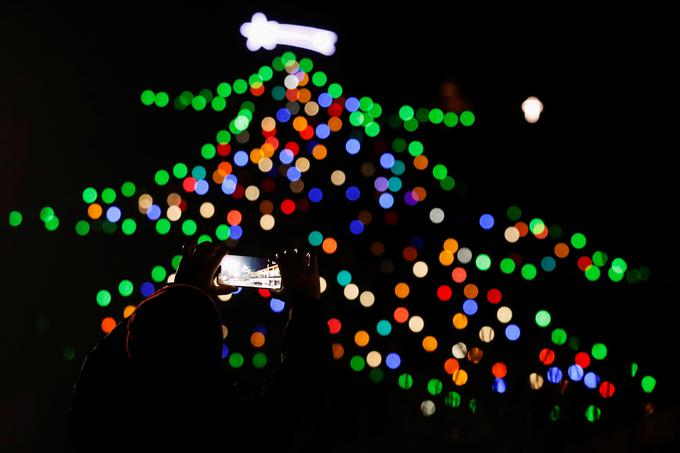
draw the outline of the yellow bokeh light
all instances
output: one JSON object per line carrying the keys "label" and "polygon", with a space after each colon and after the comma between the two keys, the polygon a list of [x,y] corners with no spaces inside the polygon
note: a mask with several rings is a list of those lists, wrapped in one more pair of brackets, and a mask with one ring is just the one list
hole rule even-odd
{"label": "yellow bokeh light", "polygon": [[409,319],[408,326],[409,328],[412,332],[417,333],[421,332],[424,328],[424,321],[422,317],[415,315],[417,316],[413,316]]}
{"label": "yellow bokeh light", "polygon": [[518,229],[514,226],[510,226],[505,229],[504,236],[507,242],[512,243],[514,243],[518,241],[520,237],[520,233]]}
{"label": "yellow bokeh light", "polygon": [[403,282],[400,282],[395,286],[394,291],[395,295],[399,298],[402,299],[407,298],[410,292],[410,289],[407,283]]}
{"label": "yellow bokeh light", "polygon": [[181,218],[182,212],[179,206],[173,205],[167,209],[166,215],[169,220],[174,222],[175,221],[179,220]]}
{"label": "yellow bokeh light", "polygon": [[370,291],[363,291],[360,296],[360,304],[365,307],[369,307],[373,305],[375,301],[375,297],[373,293]]}
{"label": "yellow bokeh light", "polygon": [[468,380],[468,376],[467,372],[463,369],[459,368],[452,374],[452,380],[457,386],[461,386],[465,385]]}
{"label": "yellow bokeh light", "polygon": [[462,313],[457,313],[452,317],[452,322],[455,328],[461,330],[466,328],[468,324],[468,320],[466,315]]}
{"label": "yellow bokeh light", "polygon": [[432,352],[436,350],[438,345],[438,343],[435,337],[433,336],[427,336],[423,338],[422,343],[423,349],[428,352]]}
{"label": "yellow bokeh light", "polygon": [[331,173],[331,182],[336,186],[340,186],[345,183],[346,177],[344,172],[340,170],[336,170]]}
{"label": "yellow bokeh light", "polygon": [[458,241],[452,238],[449,238],[444,241],[443,249],[455,254],[459,247]]}
{"label": "yellow bokeh light", "polygon": [[215,212],[215,208],[213,204],[210,202],[203,202],[199,208],[199,212],[202,217],[207,219],[212,218]]}
{"label": "yellow bokeh light", "polygon": [[365,331],[363,330],[359,330],[361,331],[357,331],[354,337],[355,344],[360,347],[365,347],[369,342],[370,338],[369,334]]}
{"label": "yellow bokeh light", "polygon": [[306,157],[301,157],[296,160],[295,165],[295,166],[299,171],[303,173],[307,172],[310,168],[311,163],[310,162]]}
{"label": "yellow bokeh light", "polygon": [[128,318],[134,312],[136,308],[134,305],[128,305],[124,307],[123,314],[124,318]]}
{"label": "yellow bokeh light", "polygon": [[263,230],[268,231],[274,228],[275,224],[275,220],[273,216],[270,214],[266,214],[260,217],[260,225]]}
{"label": "yellow bokeh light", "polygon": [[250,201],[255,201],[259,198],[260,194],[260,191],[258,187],[254,185],[251,185],[246,188],[245,193],[245,197]]}
{"label": "yellow bokeh light", "polygon": [[344,297],[349,300],[355,300],[359,295],[359,289],[357,285],[352,283],[351,283],[347,285],[346,285],[343,291],[344,293]]}
{"label": "yellow bokeh light", "polygon": [[501,306],[497,311],[497,319],[502,323],[507,323],[511,321],[512,317],[512,311],[509,307],[505,306]]}
{"label": "yellow bokeh light", "polygon": [[428,272],[428,268],[427,264],[423,261],[417,261],[413,266],[413,274],[418,278],[422,278],[426,276]]}
{"label": "yellow bokeh light", "polygon": [[447,266],[451,265],[454,261],[454,255],[455,254],[448,250],[444,250],[440,252],[439,257],[439,261],[443,266]]}
{"label": "yellow bokeh light", "polygon": [[381,354],[377,351],[372,351],[367,354],[366,360],[366,364],[367,362],[368,366],[373,368],[377,367],[381,364],[382,360],[382,358]]}

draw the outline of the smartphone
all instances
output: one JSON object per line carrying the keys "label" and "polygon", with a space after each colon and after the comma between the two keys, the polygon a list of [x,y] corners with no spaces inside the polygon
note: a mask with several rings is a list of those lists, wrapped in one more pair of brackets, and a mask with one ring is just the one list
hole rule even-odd
{"label": "smartphone", "polygon": [[226,254],[223,258],[220,264],[221,268],[217,278],[219,284],[229,285],[239,287],[248,287],[272,289],[281,289],[281,277],[278,265],[272,258]]}

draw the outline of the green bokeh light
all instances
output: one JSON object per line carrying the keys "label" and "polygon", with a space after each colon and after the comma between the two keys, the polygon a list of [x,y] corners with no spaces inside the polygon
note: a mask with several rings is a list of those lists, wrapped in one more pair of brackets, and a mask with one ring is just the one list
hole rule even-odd
{"label": "green bokeh light", "polygon": [[201,149],[201,154],[204,159],[208,160],[213,158],[216,154],[216,149],[214,145],[210,144],[204,144]]}
{"label": "green bokeh light", "polygon": [[407,148],[407,141],[401,138],[397,138],[393,140],[392,145],[392,149],[396,152],[402,152],[406,150]]}
{"label": "green bokeh light", "polygon": [[605,266],[608,260],[608,257],[606,253],[601,251],[595,251],[592,258],[594,264],[600,267]]}
{"label": "green bokeh light", "polygon": [[327,82],[327,77],[325,73],[321,71],[318,71],[313,74],[312,79],[312,83],[317,87],[323,87]]}
{"label": "green bokeh light", "polygon": [[58,228],[59,224],[59,220],[58,217],[54,216],[51,219],[46,222],[45,223],[45,228],[49,231],[54,231]]}
{"label": "green bokeh light", "polygon": [[343,90],[342,86],[338,83],[333,83],[328,86],[328,93],[333,99],[337,99],[338,98],[342,95],[343,91]]}
{"label": "green bokeh light", "polygon": [[412,118],[404,122],[404,129],[410,132],[413,132],[417,130],[419,125],[418,121],[414,118]]}
{"label": "green bokeh light", "polygon": [[230,366],[237,369],[242,367],[244,363],[244,358],[242,354],[237,352],[235,352],[230,354],[228,359],[229,361]]}
{"label": "green bokeh light", "polygon": [[593,405],[591,405],[586,409],[585,414],[585,416],[588,421],[592,423],[596,422],[596,421],[600,420],[601,416],[601,410],[597,407]]}
{"label": "green bokeh light", "polygon": [[452,128],[450,127],[455,127],[458,123],[458,116],[453,112],[447,112],[444,116],[443,120],[445,125],[446,126]]}
{"label": "green bokeh light", "polygon": [[443,387],[442,381],[433,378],[428,381],[427,387],[428,393],[429,393],[434,396],[441,394]]}
{"label": "green bokeh light", "polygon": [[415,140],[408,144],[408,150],[409,154],[415,157],[420,155],[424,152],[424,148],[423,143],[417,140]]}
{"label": "green bokeh light", "polygon": [[211,102],[211,107],[214,111],[219,112],[223,111],[226,107],[227,105],[226,100],[222,97],[217,97],[213,98]]}
{"label": "green bokeh light", "polygon": [[52,219],[53,219],[55,215],[54,211],[51,207],[47,206],[41,209],[39,214],[39,218],[44,222],[48,222]]}
{"label": "green bokeh light", "polygon": [[550,420],[554,422],[559,420],[560,418],[561,413],[561,409],[559,405],[555,405],[551,408],[549,416]]}
{"label": "green bokeh light", "polygon": [[228,239],[230,235],[230,228],[229,226],[224,224],[220,224],[216,229],[215,234],[216,238],[220,240],[224,241]]}
{"label": "green bokeh light", "polygon": [[162,282],[166,279],[167,273],[164,267],[159,265],[152,267],[151,275],[152,279],[156,282]]}
{"label": "green bokeh light", "polygon": [[592,347],[591,353],[594,358],[598,360],[603,360],[607,355],[607,346],[602,343],[595,343]]}
{"label": "green bokeh light", "polygon": [[107,204],[111,204],[112,203],[116,200],[117,195],[114,189],[110,188],[106,188],[102,190],[101,197],[103,202]]}
{"label": "green bokeh light", "polygon": [[439,124],[443,121],[444,117],[442,110],[441,110],[437,108],[430,110],[428,117],[429,121],[434,124]]}
{"label": "green bokeh light", "polygon": [[216,139],[219,144],[226,144],[230,143],[231,139],[231,135],[228,131],[224,130],[220,130],[216,135]]}
{"label": "green bokeh light", "polygon": [[533,264],[529,263],[522,265],[521,273],[522,277],[526,280],[530,281],[535,279],[537,275],[537,268]]}
{"label": "green bokeh light", "polygon": [[351,358],[350,362],[350,366],[353,371],[357,372],[362,371],[365,367],[365,362],[364,358],[358,355],[356,355]]}
{"label": "green bokeh light", "polygon": [[313,63],[311,59],[304,57],[306,58],[303,58],[299,61],[300,69],[305,72],[310,72],[313,68]]}
{"label": "green bokeh light", "polygon": [[140,98],[142,103],[147,106],[149,106],[153,104],[155,99],[155,95],[153,91],[149,90],[144,90],[141,94]]}
{"label": "green bokeh light", "polygon": [[129,280],[125,279],[121,280],[118,286],[118,290],[121,295],[122,296],[127,297],[131,295],[134,289],[133,283]]}
{"label": "green bokeh light", "polygon": [[18,226],[22,223],[23,219],[23,218],[22,214],[18,211],[14,210],[9,213],[9,225],[13,227],[17,227]]}
{"label": "green bokeh light", "polygon": [[365,131],[366,135],[370,137],[374,137],[378,135],[380,131],[380,127],[378,123],[374,122],[369,122],[365,127]]}
{"label": "green bokeh light", "polygon": [[510,274],[514,272],[516,265],[514,261],[510,258],[504,258],[500,263],[500,268],[502,272],[506,274]]}
{"label": "green bokeh light", "polygon": [[641,385],[642,389],[645,393],[651,393],[654,389],[656,385],[656,380],[654,377],[647,375],[649,376],[644,376],[641,381]]}
{"label": "green bokeh light", "polygon": [[414,111],[412,107],[408,105],[403,105],[399,110],[399,116],[401,120],[406,121],[411,120],[414,116]]}
{"label": "green bokeh light", "polygon": [[121,186],[121,193],[124,197],[129,198],[135,195],[136,191],[136,187],[134,183],[130,181],[125,181]]}
{"label": "green bokeh light", "polygon": [[156,94],[154,102],[155,102],[156,106],[162,108],[167,106],[169,102],[169,97],[167,93],[165,92],[160,92]]}
{"label": "green bokeh light", "polygon": [[440,181],[440,185],[444,190],[448,191],[452,190],[455,186],[455,180],[449,175],[444,178]]}
{"label": "green bokeh light", "polygon": [[106,307],[110,304],[112,299],[111,294],[108,290],[103,289],[97,292],[96,298],[97,304],[102,307]]}
{"label": "green bokeh light", "polygon": [[372,99],[369,97],[362,97],[359,101],[359,105],[361,110],[365,112],[367,112],[371,109],[374,104]]}
{"label": "green bokeh light", "polygon": [[546,328],[549,325],[551,321],[551,317],[550,313],[546,310],[540,310],[536,313],[535,320],[536,324],[540,327]]}
{"label": "green bokeh light", "polygon": [[219,96],[223,98],[226,98],[230,96],[232,92],[232,89],[230,84],[226,82],[223,82],[218,85],[216,90]]}
{"label": "green bokeh light", "polygon": [[600,268],[595,265],[591,265],[586,268],[585,273],[586,278],[590,281],[596,281],[600,278],[601,272],[600,273]]}
{"label": "green bokeh light", "polygon": [[563,345],[567,340],[567,334],[565,330],[560,328],[557,328],[552,331],[551,338],[552,342],[556,345]]}
{"label": "green bokeh light", "polygon": [[413,379],[411,375],[407,373],[402,373],[398,378],[398,384],[400,388],[407,390],[413,387]]}
{"label": "green bokeh light", "polygon": [[75,228],[76,233],[80,236],[84,236],[88,234],[90,230],[90,226],[88,222],[84,220],[81,220],[76,223]]}
{"label": "green bokeh light", "polygon": [[191,236],[195,234],[197,230],[197,226],[196,222],[192,219],[187,219],[183,222],[182,227],[182,232],[187,236]]}
{"label": "green bokeh light", "polygon": [[123,221],[121,227],[122,230],[125,235],[131,235],[135,233],[137,227],[136,222],[132,219],[128,218]]}
{"label": "green bokeh light", "polygon": [[234,81],[233,86],[233,91],[237,94],[243,94],[248,89],[248,85],[246,81],[242,79],[238,79]]}
{"label": "green bokeh light", "polygon": [[440,180],[441,180],[446,177],[448,172],[447,167],[443,164],[438,164],[433,167],[432,173],[435,179]]}
{"label": "green bokeh light", "polygon": [[188,168],[186,164],[179,162],[180,163],[176,163],[173,167],[173,174],[176,178],[181,179],[186,177],[188,173]]}
{"label": "green bokeh light", "polygon": [[82,197],[83,201],[86,203],[90,204],[95,202],[97,198],[98,195],[97,190],[91,187],[87,187],[87,188],[83,190]]}
{"label": "green bokeh light", "polygon": [[197,111],[201,111],[205,109],[207,103],[206,99],[202,96],[198,95],[192,98],[191,104],[192,108]]}
{"label": "green bokeh light", "polygon": [[521,217],[522,213],[521,209],[517,206],[510,206],[507,210],[507,216],[509,220],[514,221],[518,221]]}
{"label": "green bokeh light", "polygon": [[378,368],[374,368],[370,370],[369,375],[370,380],[374,383],[379,383],[383,381],[384,379],[384,372],[382,369]]}
{"label": "green bokeh light", "polygon": [[576,233],[572,235],[571,239],[571,243],[573,247],[577,249],[581,249],[585,246],[587,241],[585,236],[581,233]]}
{"label": "green bokeh light", "polygon": [[154,179],[157,185],[162,186],[166,185],[169,181],[170,177],[169,173],[165,170],[160,169],[162,170],[158,170],[155,174]]}
{"label": "green bokeh light", "polygon": [[470,111],[465,111],[460,114],[460,121],[462,125],[467,127],[473,125],[475,121],[475,115]]}
{"label": "green bokeh light", "polygon": [[491,266],[491,258],[486,254],[479,254],[476,258],[475,263],[478,269],[482,271],[484,271],[488,270]]}
{"label": "green bokeh light", "polygon": [[461,403],[461,397],[459,393],[455,391],[452,391],[448,392],[445,398],[445,405],[446,405],[450,407],[455,408],[459,407]]}
{"label": "green bokeh light", "polygon": [[252,361],[254,368],[258,369],[262,369],[263,368],[267,365],[268,361],[267,356],[264,352],[258,352],[253,355]]}
{"label": "green bokeh light", "polygon": [[169,220],[165,218],[160,218],[156,223],[156,230],[160,235],[164,235],[168,233],[170,230],[171,224]]}

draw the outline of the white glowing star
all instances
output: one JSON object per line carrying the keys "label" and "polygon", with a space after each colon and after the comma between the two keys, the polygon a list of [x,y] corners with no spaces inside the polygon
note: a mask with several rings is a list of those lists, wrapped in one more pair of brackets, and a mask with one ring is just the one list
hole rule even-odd
{"label": "white glowing star", "polygon": [[275,21],[268,21],[266,16],[259,12],[253,15],[250,22],[243,23],[240,28],[240,33],[247,38],[246,45],[249,50],[256,51],[261,48],[272,50],[278,45],[285,45],[307,49],[329,56],[335,54],[335,44],[337,40],[337,34],[327,30],[304,26],[285,24],[280,24]]}

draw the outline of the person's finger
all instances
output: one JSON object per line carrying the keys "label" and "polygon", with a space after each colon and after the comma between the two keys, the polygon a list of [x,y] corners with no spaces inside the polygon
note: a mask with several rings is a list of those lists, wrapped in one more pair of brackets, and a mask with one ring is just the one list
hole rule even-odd
{"label": "person's finger", "polygon": [[314,253],[310,252],[308,253],[309,257],[309,270],[314,274],[318,274],[318,256]]}
{"label": "person's finger", "polygon": [[229,285],[219,284],[214,286],[214,292],[219,295],[227,295],[232,293],[236,291],[237,289],[236,287]]}
{"label": "person's finger", "polygon": [[190,238],[189,240],[182,245],[182,255],[186,257],[189,257],[193,255],[195,251],[197,246],[197,242],[194,238]]}

